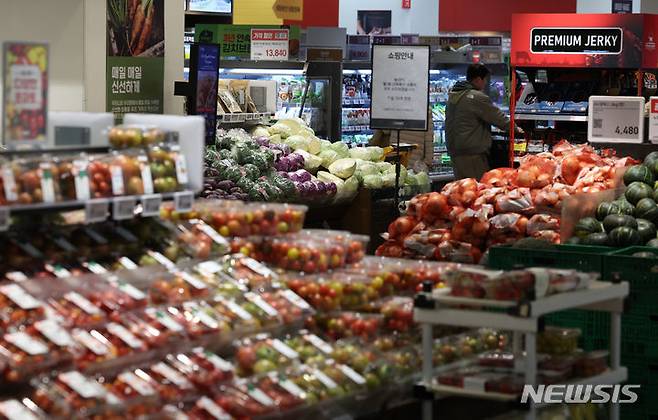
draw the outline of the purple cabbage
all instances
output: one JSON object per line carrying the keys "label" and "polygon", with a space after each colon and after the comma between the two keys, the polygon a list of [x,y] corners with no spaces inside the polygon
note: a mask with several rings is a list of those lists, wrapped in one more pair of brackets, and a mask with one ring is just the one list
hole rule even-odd
{"label": "purple cabbage", "polygon": [[291,180],[301,182],[307,182],[311,181],[311,174],[307,171],[303,169],[301,169],[294,172],[289,173],[289,176]]}
{"label": "purple cabbage", "polygon": [[259,138],[255,138],[255,142],[259,145],[263,147],[269,147],[270,145],[270,143],[269,138],[265,137],[257,137]]}

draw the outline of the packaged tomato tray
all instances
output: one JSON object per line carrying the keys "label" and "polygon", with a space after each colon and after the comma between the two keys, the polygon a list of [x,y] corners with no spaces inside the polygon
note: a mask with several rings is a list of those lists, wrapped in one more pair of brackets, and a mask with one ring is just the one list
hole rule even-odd
{"label": "packaged tomato tray", "polygon": [[579,329],[554,327],[550,326],[537,335],[537,351],[543,353],[554,355],[570,355],[575,353],[578,349],[578,341],[581,335],[581,330]]}
{"label": "packaged tomato tray", "polygon": [[198,398],[199,390],[195,387],[191,381],[186,378],[184,374],[164,361],[160,361],[143,370],[145,374],[139,376],[143,379],[151,386],[156,389],[161,399],[165,402],[176,404],[193,401]]}
{"label": "packaged tomato tray", "polygon": [[311,365],[324,362],[326,359],[330,358],[334,350],[333,346],[319,336],[307,330],[302,330],[297,333],[288,335],[281,339],[285,344],[299,354],[300,362]]}
{"label": "packaged tomato tray", "polygon": [[52,158],[51,170],[55,188],[56,201],[60,202],[75,201],[83,201],[88,200],[91,196],[90,177],[88,171],[89,162],[88,157],[84,154],[79,155],[57,156]]}
{"label": "packaged tomato tray", "polygon": [[222,236],[211,226],[199,219],[192,219],[188,221],[177,223],[175,232],[177,240],[183,245],[187,254],[194,258],[205,260],[223,255],[229,252],[230,246],[229,241]]}
{"label": "packaged tomato tray", "polygon": [[249,384],[244,390],[235,386],[223,386],[216,394],[213,399],[218,405],[232,416],[236,418],[250,418],[262,416],[276,412],[278,408],[275,401],[271,399],[268,395],[261,390]]}
{"label": "packaged tomato tray", "polygon": [[6,282],[0,284],[0,332],[12,326],[28,324],[43,318],[45,313],[44,304],[29,293],[18,284]]}
{"label": "packaged tomato tray", "polygon": [[608,365],[609,351],[599,350],[598,351],[588,352],[578,358],[574,366],[574,375],[578,377],[590,377],[598,375],[604,372],[608,369]]}
{"label": "packaged tomato tray", "polygon": [[114,194],[113,190],[112,175],[110,168],[110,160],[109,156],[103,155],[92,155],[89,160],[88,169],[91,197],[92,199],[107,198],[112,197]]}
{"label": "packaged tomato tray", "polygon": [[200,389],[207,391],[216,388],[217,386],[230,381],[234,378],[235,369],[232,363],[209,351],[202,348],[195,348],[191,352],[172,355],[167,355],[167,362],[174,367],[186,377],[191,382]]}
{"label": "packaged tomato tray", "polygon": [[360,235],[354,234],[348,231],[344,231],[320,229],[305,229],[299,232],[299,236],[305,236],[309,238],[320,238],[325,239],[333,243],[340,243],[347,249],[346,262],[348,264],[352,264],[357,263],[364,258],[368,243],[370,238],[365,235]]}
{"label": "packaged tomato tray", "polygon": [[343,311],[326,314],[315,314],[313,321],[306,323],[321,331],[334,340],[348,337],[358,337],[365,340],[373,340],[381,333],[384,320],[383,316],[376,314],[370,314],[364,313]]}
{"label": "packaged tomato tray", "polygon": [[3,169],[3,180],[8,203],[13,204],[21,204],[26,205],[44,203],[54,203],[57,198],[57,191],[59,186],[53,181],[53,165],[49,157],[42,157],[41,158],[19,159],[14,160]]}
{"label": "packaged tomato tray", "polygon": [[299,360],[299,353],[294,350],[287,345],[279,338],[273,338],[266,334],[260,334],[255,336],[236,341],[233,346],[236,348],[237,374],[242,377],[274,371],[280,370],[287,366],[289,366]]}
{"label": "packaged tomato tray", "polygon": [[59,374],[53,379],[46,383],[37,383],[37,390],[34,396],[34,402],[44,411],[50,415],[54,412],[69,411],[79,416],[101,416],[113,414],[121,407],[121,403],[116,398],[112,398],[104,387],[96,380],[77,371],[68,371]]}
{"label": "packaged tomato tray", "polygon": [[263,376],[257,379],[244,382],[237,384],[238,388],[266,407],[276,407],[276,410],[283,411],[290,410],[304,404],[303,393],[300,388],[294,389],[294,384],[292,386],[285,382],[282,384],[275,374]]}
{"label": "packaged tomato tray", "polygon": [[144,293],[148,294],[150,302],[154,304],[177,304],[192,300],[208,298],[210,295],[210,289],[206,283],[194,273],[186,271],[181,271],[174,273],[168,271],[163,267],[157,266],[141,267],[134,270],[123,270],[116,273],[117,280],[130,285]]}
{"label": "packaged tomato tray", "polygon": [[201,345],[211,345],[218,346],[224,343],[228,343],[232,329],[229,320],[223,316],[212,307],[204,302],[186,302],[179,306],[171,306],[166,309],[167,313],[174,318],[173,319],[184,327],[189,338]]}
{"label": "packaged tomato tray", "polygon": [[160,129],[155,126],[130,124],[130,125],[123,124],[112,127],[106,133],[109,143],[113,147],[119,149],[143,147],[147,148],[164,142],[167,138],[167,134],[164,130]]}
{"label": "packaged tomato tray", "polygon": [[9,400],[0,401],[0,420],[37,420],[46,418],[46,414],[36,407],[32,407],[30,408],[17,399],[7,399]]}
{"label": "packaged tomato tray", "polygon": [[263,243],[262,248],[265,261],[285,270],[308,273],[325,272],[331,269],[340,268],[346,266],[347,248],[341,243],[336,243],[323,238],[312,238],[302,234],[269,238]]}
{"label": "packaged tomato tray", "polygon": [[153,188],[156,193],[169,193],[186,189],[189,183],[189,176],[186,158],[181,152],[178,145],[171,145],[160,144],[148,148],[148,157],[153,184]]}
{"label": "packaged tomato tray", "polygon": [[4,369],[0,366],[2,370],[2,374],[5,380],[14,383],[27,381],[32,377],[40,373],[48,372],[53,367],[57,365],[60,361],[50,355],[48,345],[38,337],[32,335],[23,331],[15,331],[17,332],[7,333],[0,339],[0,365],[4,363]]}
{"label": "packaged tomato tray", "polygon": [[143,371],[138,369],[134,371],[127,370],[120,373],[113,379],[106,379],[105,383],[108,391],[119,399],[123,406],[121,410],[123,414],[132,418],[143,416],[155,415],[159,413],[161,408],[158,394],[156,390],[149,381],[150,377]]}
{"label": "packaged tomato tray", "polygon": [[143,152],[135,150],[129,150],[121,152],[112,151],[108,158],[109,164],[109,169],[111,180],[112,195],[117,196],[129,195],[133,196],[153,193],[153,182],[151,175],[147,157]]}
{"label": "packaged tomato tray", "polygon": [[184,410],[184,412],[175,407],[171,406],[165,407],[165,413],[168,417],[166,418],[179,419],[202,420],[230,420],[234,418],[212,399],[207,396],[202,396],[193,403],[189,408]]}
{"label": "packaged tomato tray", "polygon": [[248,288],[256,290],[261,288],[266,289],[279,279],[278,274],[270,268],[255,259],[239,254],[235,254],[225,257],[222,261],[222,271],[228,275],[240,284]]}
{"label": "packaged tomato tray", "polygon": [[178,345],[184,345],[187,341],[187,337],[183,326],[165,312],[151,308],[147,308],[144,312],[127,314],[121,324],[125,327],[135,336],[146,343],[149,348],[161,352],[166,352],[171,350]]}
{"label": "packaged tomato tray", "polygon": [[245,333],[255,332],[264,328],[271,327],[277,325],[277,318],[264,318],[254,315],[254,310],[250,311],[252,304],[241,299],[225,298],[217,294],[213,299],[212,304],[213,308],[224,317],[229,320],[233,331],[239,331]]}

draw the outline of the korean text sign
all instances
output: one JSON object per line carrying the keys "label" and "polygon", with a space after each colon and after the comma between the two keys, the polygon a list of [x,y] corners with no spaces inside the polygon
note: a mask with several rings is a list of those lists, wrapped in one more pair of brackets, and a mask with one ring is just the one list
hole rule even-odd
{"label": "korean text sign", "polygon": [[373,59],[371,105],[371,128],[376,129],[406,130],[423,131],[427,130],[429,73],[430,46],[408,45],[374,45],[372,55]]}
{"label": "korean text sign", "polygon": [[279,61],[288,59],[289,49],[289,29],[254,29],[251,30],[251,60],[260,60]]}
{"label": "korean text sign", "polygon": [[5,144],[28,142],[42,142],[46,140],[47,116],[48,74],[48,46],[43,44],[9,42],[4,44],[3,53],[4,70],[3,123],[3,138]]}

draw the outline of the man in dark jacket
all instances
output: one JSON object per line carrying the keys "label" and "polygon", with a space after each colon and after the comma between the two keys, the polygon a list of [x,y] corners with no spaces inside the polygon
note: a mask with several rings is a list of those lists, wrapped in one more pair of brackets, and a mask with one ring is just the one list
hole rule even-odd
{"label": "man in dark jacket", "polygon": [[480,179],[485,172],[489,170],[488,157],[491,146],[491,124],[507,132],[509,128],[510,121],[500,109],[495,106],[490,98],[483,91],[489,82],[490,72],[483,64],[473,64],[468,67],[466,81],[457,82],[451,90],[446,110],[445,126],[447,149],[452,161],[456,179],[471,178]]}

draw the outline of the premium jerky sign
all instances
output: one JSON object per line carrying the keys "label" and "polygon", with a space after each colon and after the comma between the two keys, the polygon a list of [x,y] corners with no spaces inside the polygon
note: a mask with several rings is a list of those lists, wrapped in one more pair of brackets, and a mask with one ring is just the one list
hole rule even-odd
{"label": "premium jerky sign", "polygon": [[530,49],[532,53],[539,54],[620,54],[623,47],[623,30],[620,28],[568,28],[551,27],[547,28],[532,28],[531,35]]}

